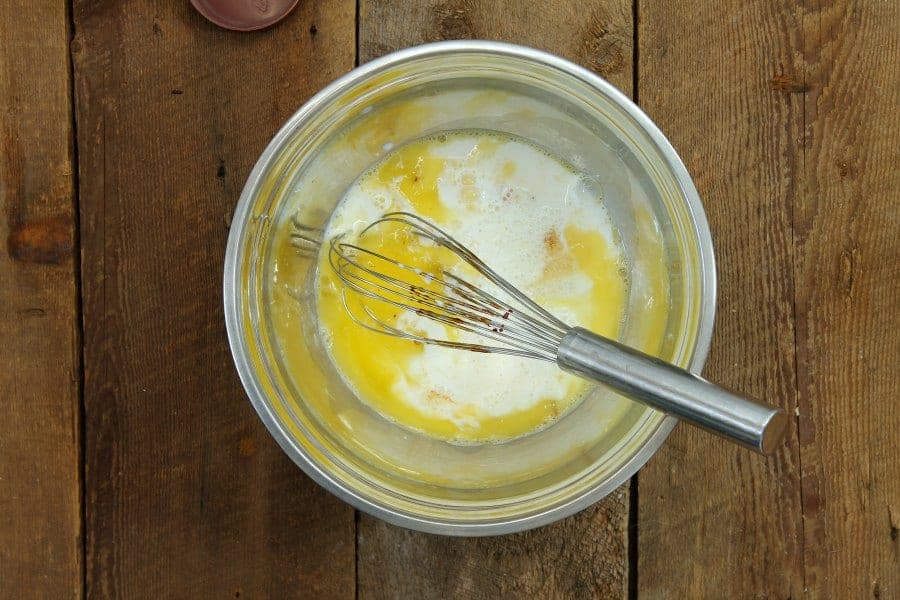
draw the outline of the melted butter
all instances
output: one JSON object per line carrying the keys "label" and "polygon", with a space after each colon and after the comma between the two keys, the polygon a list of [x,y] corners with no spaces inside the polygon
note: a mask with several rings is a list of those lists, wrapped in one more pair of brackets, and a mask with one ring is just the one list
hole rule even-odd
{"label": "melted butter", "polygon": [[579,275],[587,278],[590,282],[589,300],[578,305],[577,312],[577,324],[607,337],[616,337],[622,314],[620,309],[626,301],[625,267],[621,257],[613,253],[603,235],[596,231],[581,229],[575,224],[566,225],[561,238],[555,229],[548,232],[544,239],[544,243],[552,257],[544,269],[535,297],[542,305],[551,306],[571,304],[571,298],[556,291],[565,288],[558,285],[563,278]]}
{"label": "melted butter", "polygon": [[382,155],[398,136],[404,132],[414,128],[417,124],[427,122],[433,118],[435,112],[433,108],[423,104],[413,102],[392,104],[381,107],[373,113],[361,116],[367,126],[353,128],[348,132],[345,142],[348,147],[361,149],[372,155]]}
{"label": "melted butter", "polygon": [[444,222],[450,217],[446,207],[440,200],[438,188],[438,179],[443,172],[446,165],[445,161],[421,152],[411,152],[407,150],[390,154],[376,174],[379,181],[386,185],[396,184],[415,213],[436,221]]}

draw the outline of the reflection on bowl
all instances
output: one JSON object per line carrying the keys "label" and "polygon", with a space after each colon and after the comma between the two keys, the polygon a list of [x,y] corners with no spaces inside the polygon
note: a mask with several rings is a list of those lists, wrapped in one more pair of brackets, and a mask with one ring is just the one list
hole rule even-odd
{"label": "reflection on bowl", "polygon": [[[634,473],[664,440],[675,421],[598,387],[558,421],[535,433],[498,444],[457,445],[401,427],[360,401],[334,368],[319,332],[315,291],[316,241],[349,186],[392,148],[439,131],[485,129],[523,138],[565,159],[585,176],[585,185],[603,199],[625,255],[630,285],[619,340],[698,372],[706,358],[714,312],[714,269],[709,231],[695,189],[674,150],[644,114],[607,83],[569,62],[534,50],[490,42],[446,42],[405,50],[365,65],[325,89],[294,115],[267,148],[248,180],[233,221],[225,267],[226,320],[235,361],[252,403],[283,449],[314,479],[357,507],[392,522],[421,530],[458,535],[481,535],[517,531],[559,519],[601,498]],[[298,252],[289,237],[299,222],[312,240]]]}

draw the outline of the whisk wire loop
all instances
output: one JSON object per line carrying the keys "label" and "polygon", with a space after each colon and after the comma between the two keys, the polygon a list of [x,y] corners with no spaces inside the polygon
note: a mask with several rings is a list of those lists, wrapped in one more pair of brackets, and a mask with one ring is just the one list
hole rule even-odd
{"label": "whisk wire loop", "polygon": [[[506,354],[555,361],[557,348],[569,327],[522,293],[488,267],[474,254],[441,229],[411,213],[389,212],[365,228],[358,237],[361,241],[374,227],[391,223],[401,226],[402,230],[450,251],[510,298],[504,299],[443,268],[430,272],[384,255],[360,244],[343,241],[342,235],[330,241],[328,259],[331,267],[345,286],[342,292],[345,307],[353,320],[367,329],[423,343],[482,352]],[[426,337],[388,323],[371,309],[365,300],[371,300],[409,312],[455,329],[475,334],[498,345]],[[355,293],[361,302],[364,317],[352,310],[347,297],[347,291]],[[392,267],[390,274],[385,267]]]}

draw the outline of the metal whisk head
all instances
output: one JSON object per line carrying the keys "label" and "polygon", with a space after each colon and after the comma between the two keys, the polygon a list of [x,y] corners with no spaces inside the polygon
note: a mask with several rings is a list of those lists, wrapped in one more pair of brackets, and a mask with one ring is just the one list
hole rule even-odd
{"label": "metal whisk head", "polygon": [[[774,452],[790,420],[783,410],[731,393],[678,367],[578,327],[570,328],[488,267],[477,256],[437,226],[411,213],[394,212],[385,214],[362,231],[356,244],[332,238],[328,257],[331,265],[344,285],[343,296],[348,313],[359,325],[376,332],[429,344],[480,352],[508,354],[556,362],[562,369],[595,382],[606,384],[631,398],[712,431],[763,454]],[[426,268],[410,265],[366,247],[366,236],[378,227],[390,227],[390,233],[406,235],[423,242],[422,247]],[[403,329],[397,308],[471,334],[460,340],[438,339]],[[449,261],[430,261],[429,245],[456,255]],[[303,242],[315,241],[308,231],[301,233]],[[356,312],[348,300],[350,294],[357,296]],[[397,320],[397,324],[387,323],[379,312]]]}
{"label": "metal whisk head", "polygon": [[[339,236],[330,241],[329,262],[344,285],[344,303],[352,319],[369,330],[423,343],[487,353],[497,353],[556,361],[559,345],[570,328],[491,269],[472,252],[437,226],[414,214],[403,212],[387,213],[364,229],[354,244]],[[491,291],[451,272],[452,265],[437,264],[434,269],[422,269],[369,249],[365,246],[366,237],[379,228],[390,226],[392,232],[448,250],[472,268],[490,284]],[[479,341],[458,341],[428,337],[385,322],[372,308],[373,303],[382,303],[479,336]],[[358,296],[360,310],[351,309],[348,293]]]}

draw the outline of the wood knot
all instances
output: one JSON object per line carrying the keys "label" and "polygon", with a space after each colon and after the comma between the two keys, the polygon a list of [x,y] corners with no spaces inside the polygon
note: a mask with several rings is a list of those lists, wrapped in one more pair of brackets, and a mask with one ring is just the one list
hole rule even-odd
{"label": "wood knot", "polygon": [[776,75],[770,80],[769,85],[773,91],[789,94],[802,94],[806,93],[811,89],[808,85],[788,75]]}
{"label": "wood knot", "polygon": [[859,249],[855,247],[843,249],[840,253],[840,264],[842,280],[844,285],[844,290],[846,297],[852,299],[854,294],[854,283],[858,262]]}
{"label": "wood knot", "polygon": [[448,40],[457,39],[464,39],[476,37],[474,28],[471,21],[468,8],[465,2],[452,1],[443,3],[437,7],[434,12],[436,19],[436,25],[435,29],[438,33],[440,39]]}
{"label": "wood knot", "polygon": [[838,170],[838,173],[841,179],[853,178],[854,174],[854,171],[851,164],[845,160],[839,160],[834,163]]}
{"label": "wood knot", "polygon": [[22,262],[40,264],[61,264],[71,258],[73,250],[71,228],[69,220],[62,217],[52,217],[32,221],[11,227],[7,240],[7,252],[11,259]]}
{"label": "wood knot", "polygon": [[606,19],[604,15],[594,15],[582,39],[581,52],[583,59],[592,70],[603,77],[608,78],[626,69],[628,61],[626,57],[625,46],[621,33],[610,30],[605,23]]}
{"label": "wood knot", "polygon": [[249,437],[244,437],[239,442],[239,452],[240,456],[247,458],[254,456],[256,452],[256,448],[255,443],[253,439]]}

